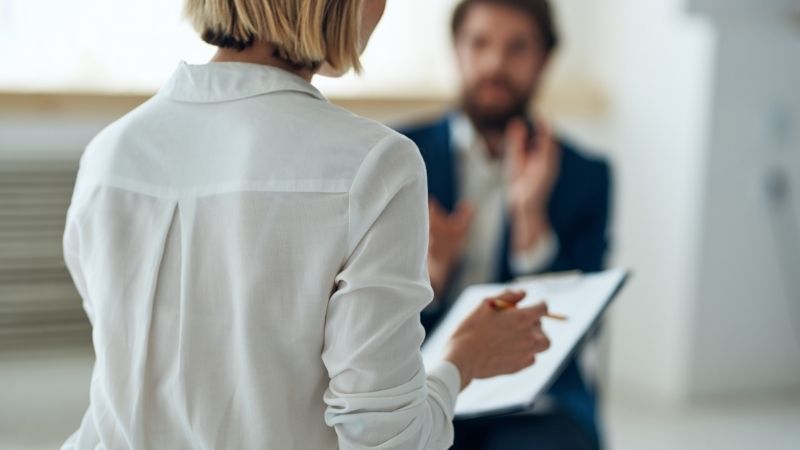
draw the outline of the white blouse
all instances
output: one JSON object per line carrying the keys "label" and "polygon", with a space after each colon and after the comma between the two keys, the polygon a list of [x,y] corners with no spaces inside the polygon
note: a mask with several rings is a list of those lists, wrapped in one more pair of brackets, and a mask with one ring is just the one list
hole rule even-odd
{"label": "white blouse", "polygon": [[426,376],[419,349],[424,335],[418,314],[432,298],[426,266],[428,226],[424,164],[413,143],[389,129],[332,105],[308,82],[280,69],[244,63],[214,63],[196,66],[183,64],[157,95],[101,132],[84,152],[64,236],[65,258],[92,324],[96,361],[91,381],[90,405],[78,430],[64,443],[64,449],[445,449],[452,443],[452,415],[461,380],[457,368],[446,361]]}

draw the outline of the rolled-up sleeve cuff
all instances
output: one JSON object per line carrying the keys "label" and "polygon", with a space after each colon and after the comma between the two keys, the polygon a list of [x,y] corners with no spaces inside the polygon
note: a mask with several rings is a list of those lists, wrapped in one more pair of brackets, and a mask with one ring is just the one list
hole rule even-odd
{"label": "rolled-up sleeve cuff", "polygon": [[455,365],[448,361],[443,361],[429,371],[428,378],[429,382],[436,383],[444,388],[439,390],[443,398],[439,399],[444,403],[445,410],[449,413],[450,420],[453,417],[457,398],[461,388],[461,377],[459,369]]}

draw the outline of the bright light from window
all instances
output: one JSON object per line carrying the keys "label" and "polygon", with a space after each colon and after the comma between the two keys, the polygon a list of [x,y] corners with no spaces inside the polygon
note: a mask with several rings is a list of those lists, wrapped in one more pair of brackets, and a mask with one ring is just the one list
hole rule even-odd
{"label": "bright light from window", "polygon": [[[178,0],[0,0],[0,90],[25,91],[153,92],[168,78],[180,59],[194,64],[208,61],[214,49],[202,42],[181,15],[182,2]],[[365,73],[360,78],[350,74],[335,80],[319,77],[315,82],[327,95],[346,96],[445,96],[454,92],[453,67],[448,30],[448,19],[454,0],[389,0],[386,13],[363,58]]]}

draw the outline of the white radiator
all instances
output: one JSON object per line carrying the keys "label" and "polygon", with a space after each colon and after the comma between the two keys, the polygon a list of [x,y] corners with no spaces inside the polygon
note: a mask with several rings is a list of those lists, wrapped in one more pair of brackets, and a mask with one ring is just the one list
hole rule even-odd
{"label": "white radiator", "polygon": [[40,339],[88,339],[90,327],[82,308],[79,296],[73,285],[63,260],[61,242],[66,212],[75,180],[77,162],[37,161],[0,161],[0,346],[13,345]]}

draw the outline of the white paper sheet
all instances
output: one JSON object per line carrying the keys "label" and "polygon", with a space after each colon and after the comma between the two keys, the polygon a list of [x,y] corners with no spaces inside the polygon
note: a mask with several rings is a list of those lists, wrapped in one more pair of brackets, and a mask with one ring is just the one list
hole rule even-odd
{"label": "white paper sheet", "polygon": [[531,406],[555,379],[563,365],[583,336],[588,332],[618,291],[627,276],[627,272],[619,268],[603,272],[585,275],[578,274],[510,284],[476,285],[465,290],[426,342],[422,350],[424,360],[427,367],[433,367],[443,356],[445,345],[459,323],[468,315],[487,297],[494,296],[508,288],[525,290],[528,296],[520,303],[521,308],[546,299],[550,312],[566,315],[569,319],[565,322],[542,318],[543,329],[551,340],[551,347],[545,352],[538,354],[534,365],[515,374],[474,381],[459,396],[456,407],[456,416],[462,418]]}

